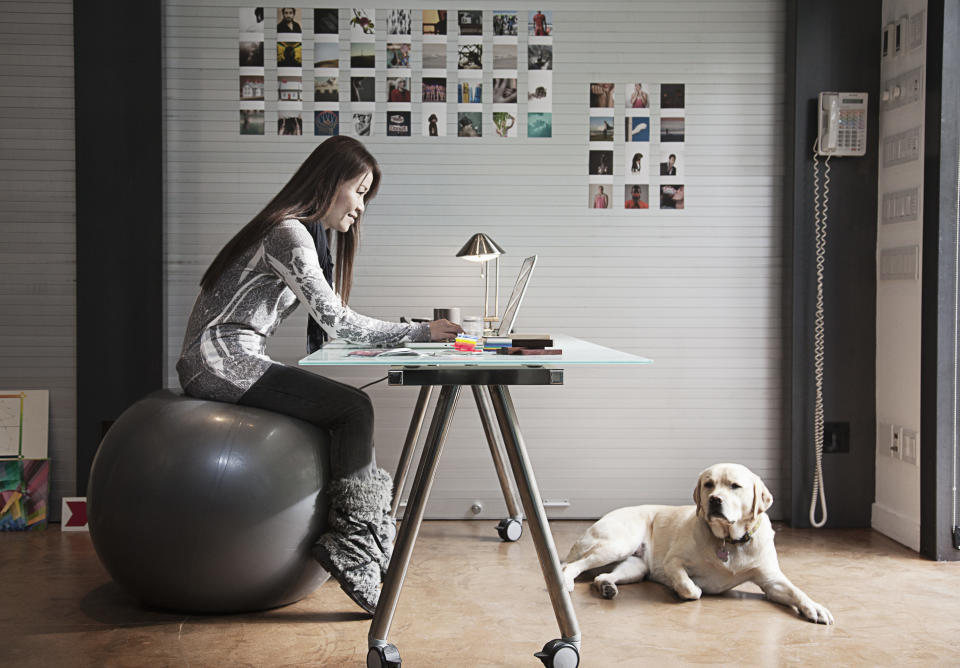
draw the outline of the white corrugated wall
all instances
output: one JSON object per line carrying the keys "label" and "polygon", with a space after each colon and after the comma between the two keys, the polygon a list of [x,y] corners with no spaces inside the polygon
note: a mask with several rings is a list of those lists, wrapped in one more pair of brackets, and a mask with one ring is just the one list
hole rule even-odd
{"label": "white corrugated wall", "polygon": [[76,317],[74,60],[73,39],[73,3],[68,0],[43,0],[31,3],[2,0],[0,6],[0,131],[0,215],[0,389],[45,389],[50,391],[50,417],[48,451],[51,461],[51,517],[59,518],[61,497],[75,494],[76,474]]}
{"label": "white corrugated wall", "polygon": [[[782,131],[784,91],[784,3],[770,0],[659,2],[579,2],[557,0],[551,4],[472,2],[439,5],[448,9],[483,9],[488,43],[494,9],[554,11],[554,137],[548,140],[525,137],[525,105],[521,104],[521,137],[456,138],[451,104],[448,137],[420,138],[418,28],[423,7],[391,1],[375,4],[382,24],[390,7],[414,9],[413,137],[384,137],[384,102],[378,102],[378,135],[363,139],[381,163],[385,181],[365,220],[352,304],[361,313],[388,319],[429,316],[433,307],[455,306],[479,314],[482,288],[476,266],[453,257],[470,235],[483,230],[508,251],[501,264],[503,290],[508,290],[524,256],[537,253],[540,261],[517,326],[524,331],[562,332],[656,359],[652,368],[568,369],[565,387],[515,388],[514,397],[544,498],[570,500],[569,509],[550,511],[553,517],[594,517],[614,507],[642,502],[689,503],[698,471],[716,461],[741,461],[763,476],[777,498],[773,516],[788,516],[789,455],[781,436]],[[174,365],[200,275],[220,246],[270,199],[317,143],[315,136],[277,137],[275,102],[275,7],[266,8],[267,136],[238,135],[237,4],[216,0],[165,3],[166,188],[165,197],[169,385],[177,386]],[[593,80],[617,83],[616,128],[622,127],[624,85],[633,81],[686,84],[685,211],[587,209],[588,87]],[[433,517],[463,517],[477,499],[486,506],[481,518],[499,518],[504,508],[470,392],[465,392],[446,445],[428,513]],[[377,447],[381,465],[395,467],[417,389],[370,387],[377,411]],[[292,364],[304,354],[305,315],[301,310],[273,338],[270,354]],[[312,11],[304,7],[304,90],[311,90]],[[624,146],[615,144],[614,204],[622,206]],[[385,35],[377,40],[378,99],[385,99]],[[337,372],[336,377],[360,384],[378,377],[372,372]],[[485,119],[490,113],[492,67],[484,72]],[[346,13],[341,10],[341,63],[347,58]],[[304,102],[304,127],[311,128],[313,102]],[[450,51],[456,44],[455,15],[450,15]],[[526,91],[525,71],[520,72],[519,90]]]}

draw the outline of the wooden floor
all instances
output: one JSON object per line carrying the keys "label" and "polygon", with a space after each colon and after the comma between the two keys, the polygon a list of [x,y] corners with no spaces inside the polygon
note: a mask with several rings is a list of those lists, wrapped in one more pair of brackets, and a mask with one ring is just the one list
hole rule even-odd
{"label": "wooden floor", "polygon": [[[765,600],[751,585],[723,596],[682,603],[663,586],[647,582],[622,587],[620,597],[611,601],[598,598],[586,583],[578,584],[573,597],[583,636],[581,666],[660,666],[718,664],[745,666],[960,666],[960,563],[933,563],[870,530],[780,530],[776,537],[783,570],[794,582],[831,611],[838,622],[832,628],[806,622],[794,612]],[[45,532],[0,534],[0,665],[13,667],[132,666],[364,666],[369,622],[331,580],[298,604],[263,613],[228,616],[186,616],[142,609],[111,582],[98,561],[86,534],[62,534],[54,524]],[[491,521],[434,521],[423,525],[389,640],[399,648],[404,666],[541,666],[532,653],[559,634],[529,534],[513,545],[499,541]],[[561,557],[588,522],[552,522]]]}

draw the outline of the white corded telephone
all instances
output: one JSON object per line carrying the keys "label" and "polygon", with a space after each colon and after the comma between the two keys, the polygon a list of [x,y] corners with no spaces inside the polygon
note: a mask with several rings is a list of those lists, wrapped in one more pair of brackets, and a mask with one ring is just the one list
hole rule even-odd
{"label": "white corded telephone", "polygon": [[817,154],[821,156],[862,156],[866,153],[867,93],[849,93],[821,92],[819,99]]}
{"label": "white corded telephone", "polygon": [[[829,201],[830,161],[831,156],[862,156],[866,153],[867,93],[847,93],[823,92],[819,94],[818,115],[818,135],[813,147],[813,175],[817,294],[815,317],[814,350],[815,404],[814,421],[815,470],[809,518],[812,526],[819,528],[825,525],[827,518],[827,507],[822,472],[822,457],[824,438],[824,413],[822,392],[824,360],[824,328],[823,283],[826,246],[827,218]],[[819,156],[825,156],[823,191],[821,195],[819,176]],[[815,520],[818,497],[822,514],[821,520]]]}

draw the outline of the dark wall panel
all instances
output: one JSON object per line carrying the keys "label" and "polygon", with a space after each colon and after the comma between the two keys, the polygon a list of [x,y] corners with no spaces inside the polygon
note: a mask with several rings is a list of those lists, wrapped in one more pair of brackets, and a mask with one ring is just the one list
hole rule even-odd
{"label": "dark wall panel", "polygon": [[807,527],[814,467],[813,420],[814,406],[813,339],[816,280],[812,186],[812,149],[817,131],[817,98],[820,91],[869,92],[868,152],[865,157],[831,158],[829,214],[825,276],[825,350],[824,401],[826,422],[849,423],[849,452],[824,455],[823,464],[829,510],[829,527],[868,527],[874,492],[875,406],[875,261],[877,206],[877,136],[881,2],[870,0],[835,2],[828,0],[789,2],[787,74],[787,162],[785,250],[789,280],[785,281],[785,327],[788,337],[786,428],[792,454],[792,525]]}
{"label": "dark wall panel", "polygon": [[87,0],[74,3],[76,75],[77,259],[78,493],[85,494],[89,467],[105,427],[139,397],[163,385],[162,170],[161,3],[157,0],[130,3],[117,0]]}
{"label": "dark wall panel", "polygon": [[939,560],[960,560],[960,538],[955,511],[959,492],[954,490],[954,476],[958,466],[954,417],[959,409],[954,374],[957,357],[955,339],[958,326],[955,297],[958,267],[955,251],[960,225],[958,210],[960,123],[960,0],[932,0],[928,6],[923,232],[923,276],[921,366],[921,551],[925,556]]}

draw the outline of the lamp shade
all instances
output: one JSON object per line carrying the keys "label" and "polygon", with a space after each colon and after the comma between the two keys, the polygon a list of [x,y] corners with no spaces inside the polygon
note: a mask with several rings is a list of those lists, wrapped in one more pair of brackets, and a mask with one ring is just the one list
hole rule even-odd
{"label": "lamp shade", "polygon": [[475,233],[468,241],[457,253],[456,256],[472,261],[479,262],[485,262],[498,256],[506,252],[490,238],[486,235],[482,233]]}

